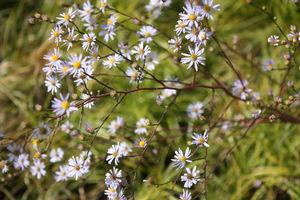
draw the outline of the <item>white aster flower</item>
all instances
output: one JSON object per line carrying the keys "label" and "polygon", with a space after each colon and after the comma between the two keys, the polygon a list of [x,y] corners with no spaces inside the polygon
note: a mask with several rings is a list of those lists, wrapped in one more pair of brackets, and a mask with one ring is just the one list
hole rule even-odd
{"label": "white aster flower", "polygon": [[122,56],[118,55],[120,54],[115,54],[112,56],[108,56],[106,60],[102,62],[104,63],[103,64],[106,68],[110,69],[117,66],[117,64],[118,66],[123,59]]}
{"label": "white aster flower", "polygon": [[199,180],[200,182],[199,173],[200,175],[200,171],[196,169],[198,168],[195,165],[192,170],[190,168],[186,168],[186,173],[182,176],[181,177],[181,181],[184,182],[184,187],[187,188],[191,188],[195,183],[196,185]]}
{"label": "white aster flower", "polygon": [[183,8],[185,12],[179,14],[181,20],[186,22],[189,27],[191,27],[195,25],[198,25],[198,23],[200,20],[200,10],[187,1],[186,0],[185,7]]}
{"label": "white aster flower", "polygon": [[96,37],[94,33],[92,32],[84,34],[82,38],[81,37],[82,45],[83,49],[87,51],[88,49],[89,51],[89,48],[94,46],[95,45]]}
{"label": "white aster flower", "polygon": [[52,149],[50,152],[50,161],[51,163],[55,163],[60,161],[62,160],[64,155],[64,151],[60,148],[56,148],[58,149]]}
{"label": "white aster flower", "polygon": [[151,26],[144,26],[136,33],[141,37],[140,40],[142,42],[148,43],[152,42],[153,38],[153,35],[154,37],[157,33],[157,30]]}
{"label": "white aster flower", "polygon": [[275,64],[275,61],[273,59],[269,59],[265,61],[264,60],[262,67],[263,71],[270,71],[274,68]]}
{"label": "white aster flower", "polygon": [[15,169],[21,170],[22,171],[29,166],[30,163],[28,158],[29,156],[29,154],[25,153],[20,154],[14,161],[13,164]]}
{"label": "white aster flower", "polygon": [[117,165],[118,165],[119,161],[119,159],[124,155],[121,152],[120,148],[120,144],[118,142],[116,145],[112,145],[108,150],[107,152],[108,156],[107,155],[106,162],[107,160],[110,165],[114,160],[114,164]]}
{"label": "white aster flower", "polygon": [[209,147],[209,144],[207,143],[208,141],[208,130],[204,130],[206,131],[202,134],[200,134],[194,133],[192,137],[193,138],[193,142],[192,143],[200,147]]}
{"label": "white aster flower", "polygon": [[60,26],[58,25],[54,27],[51,31],[49,40],[52,40],[57,44],[62,41],[62,34],[64,33]]}
{"label": "white aster flower", "polygon": [[158,65],[159,64],[158,57],[157,53],[153,52],[148,55],[150,56],[147,56],[145,64],[145,67],[148,69],[146,70],[153,71],[155,69],[156,65]]}
{"label": "white aster flower", "polygon": [[146,147],[148,143],[146,138],[142,137],[138,139],[134,142],[135,146],[135,147],[140,148],[145,148]]}
{"label": "white aster flower", "polygon": [[189,48],[189,54],[183,53],[181,54],[186,57],[181,59],[181,62],[185,64],[189,64],[188,69],[194,66],[195,71],[199,71],[198,70],[199,63],[200,65],[204,65],[205,58],[202,55],[204,51],[204,49],[200,49],[200,46],[196,44],[195,49],[192,49],[189,45],[188,50]]}
{"label": "white aster flower", "polygon": [[56,98],[55,97],[53,101],[52,99],[52,107],[57,116],[61,116],[65,114],[68,116],[69,116],[71,112],[76,111],[77,111],[77,109],[75,105],[75,102],[69,102],[69,94],[68,94],[65,96],[64,97],[61,93],[60,95],[60,99]]}
{"label": "white aster flower", "polygon": [[168,41],[169,45],[170,48],[174,50],[172,51],[175,52],[175,53],[179,51],[182,47],[182,39],[179,37],[173,37],[175,38],[171,39]]}
{"label": "white aster flower", "polygon": [[146,134],[147,132],[147,125],[148,127],[150,123],[149,119],[143,118],[142,118],[136,122],[136,128],[134,132],[139,135],[142,134]]}
{"label": "white aster flower", "polygon": [[196,120],[202,117],[202,115],[204,112],[203,104],[200,102],[196,102],[194,103],[193,103],[189,105],[188,104],[187,111],[188,117],[193,120]]}
{"label": "white aster flower", "polygon": [[44,57],[44,59],[48,61],[49,62],[45,65],[58,67],[60,66],[62,61],[61,60],[61,54],[58,48],[55,48],[55,49],[48,52]]}
{"label": "white aster flower", "polygon": [[132,54],[136,54],[135,55],[136,60],[144,60],[149,53],[151,53],[151,50],[149,46],[147,45],[144,46],[144,43],[142,42],[140,43],[139,44],[139,45],[133,47]]}
{"label": "white aster flower", "polygon": [[108,173],[105,174],[105,183],[108,187],[112,186],[113,188],[114,186],[118,187],[122,181],[122,171],[114,167],[112,168],[114,169],[110,169]]}
{"label": "white aster flower", "polygon": [[68,59],[68,64],[71,66],[70,73],[71,74],[75,77],[76,77],[81,74],[80,73],[84,71],[85,68],[89,66],[89,60],[88,62],[87,57],[83,57],[82,54],[76,55],[78,54],[71,54]]}
{"label": "white aster flower", "polygon": [[8,161],[11,162],[15,161],[18,157],[20,154],[24,152],[22,145],[16,143],[12,143],[7,145],[7,150],[9,151],[8,156]]}
{"label": "white aster flower", "polygon": [[85,174],[89,171],[89,162],[85,160],[82,156],[78,156],[76,157],[74,156],[68,160],[68,177],[72,177],[76,180]]}
{"label": "white aster flower", "polygon": [[47,88],[47,92],[51,92],[52,95],[56,93],[61,86],[61,85],[58,79],[54,76],[47,76],[45,82],[44,80],[45,85]]}
{"label": "white aster flower", "polygon": [[179,200],[192,200],[192,196],[190,192],[187,190],[183,190],[182,194],[180,194]]}
{"label": "white aster flower", "polygon": [[46,174],[45,165],[40,159],[35,159],[32,166],[31,166],[30,170],[32,175],[37,177],[39,179],[43,176],[47,175]]}
{"label": "white aster flower", "polygon": [[69,169],[68,165],[61,165],[60,167],[59,165],[59,170],[55,172],[55,178],[56,182],[67,181],[68,179],[68,169]]}
{"label": "white aster flower", "polygon": [[132,153],[132,149],[130,145],[125,142],[121,142],[123,143],[120,143],[120,151],[123,156],[127,156],[131,151]]}
{"label": "white aster flower", "polygon": [[99,8],[100,12],[105,13],[105,9],[107,6],[108,5],[107,0],[100,0],[96,3],[99,3],[97,4],[98,6],[97,7]]}
{"label": "white aster flower", "polygon": [[280,41],[279,38],[279,36],[275,35],[271,35],[268,39],[268,43],[269,43],[273,46],[278,46]]}
{"label": "white aster flower", "polygon": [[67,47],[67,51],[69,51],[69,49],[73,46],[73,42],[75,42],[77,40],[78,34],[75,33],[75,29],[73,28],[68,28],[67,30],[67,34],[64,40],[63,41],[64,45],[68,46]]}
{"label": "white aster flower", "polygon": [[83,21],[88,21],[90,19],[91,15],[93,12],[93,7],[89,0],[87,1],[83,4],[83,6],[82,10],[80,10],[78,11],[80,16],[81,17]]}
{"label": "white aster flower", "polygon": [[175,24],[175,29],[177,36],[182,35],[180,34],[185,33],[188,27],[188,25],[187,21],[182,20],[178,20],[176,26]]}
{"label": "white aster flower", "polygon": [[50,124],[45,123],[41,123],[36,127],[35,127],[32,133],[33,137],[37,139],[44,139],[48,138],[51,134],[51,129],[49,125]]}
{"label": "white aster flower", "polygon": [[81,99],[84,100],[85,104],[84,102],[84,107],[90,109],[94,106],[94,101],[92,100],[87,100],[90,99],[90,98],[92,94],[92,91],[91,94],[87,94],[83,93],[81,95]]}
{"label": "white aster flower", "polygon": [[126,69],[126,74],[129,78],[130,79],[130,83],[138,83],[142,82],[142,81],[144,77],[144,73],[141,71],[131,67],[128,67],[127,71]]}
{"label": "white aster flower", "polygon": [[115,120],[111,121],[108,127],[108,132],[112,134],[114,134],[120,129],[123,127],[124,127],[125,123],[124,119],[121,117],[117,116],[117,118]]}
{"label": "white aster flower", "polygon": [[191,150],[188,148],[187,147],[184,153],[183,152],[180,148],[176,151],[175,150],[175,155],[173,159],[171,159],[173,162],[174,167],[181,169],[185,167],[187,162],[192,162],[192,161],[188,159],[191,157]]}
{"label": "white aster flower", "polygon": [[67,13],[63,12],[65,13],[61,13],[59,17],[57,17],[58,21],[57,24],[60,25],[62,24],[63,25],[67,27],[71,21],[72,23],[76,15],[76,11],[77,10],[73,11],[73,8],[69,8]]}
{"label": "white aster flower", "polygon": [[213,12],[221,10],[220,9],[220,5],[218,4],[213,4],[213,0],[203,0],[203,4],[200,7],[200,14],[202,18],[213,19],[213,15],[212,17]]}

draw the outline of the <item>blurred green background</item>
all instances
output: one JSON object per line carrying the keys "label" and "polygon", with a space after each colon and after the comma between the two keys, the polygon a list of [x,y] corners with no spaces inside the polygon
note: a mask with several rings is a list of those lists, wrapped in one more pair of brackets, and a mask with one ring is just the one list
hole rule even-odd
{"label": "blurred green background", "polygon": [[[249,131],[247,136],[234,151],[230,158],[222,163],[218,161],[243,132],[241,128],[233,128],[226,132],[219,129],[214,130],[210,136],[210,145],[208,159],[208,172],[209,176],[208,187],[209,199],[254,199],[276,199],[281,200],[300,199],[300,137],[298,125],[278,122],[257,125]],[[34,109],[36,104],[42,105],[46,111],[52,96],[46,94],[43,83],[44,76],[41,70],[43,66],[43,56],[51,46],[48,38],[52,26],[46,23],[29,24],[27,19],[37,12],[48,15],[52,19],[57,16],[65,4],[69,5],[75,1],[49,0],[1,0],[0,6],[0,129],[11,137],[15,137],[21,134],[28,128],[35,126],[45,116]],[[279,66],[283,65],[282,56],[283,51],[279,49],[274,50],[269,48],[266,41],[270,34],[279,34],[275,27],[265,15],[251,6],[244,0],[224,0],[216,2],[221,3],[221,11],[217,13],[212,25],[215,29],[220,40],[231,45],[235,35],[239,37],[239,42],[235,50],[247,58],[242,58],[233,52],[227,51],[234,63],[250,82],[251,87],[265,96],[269,90],[278,90],[278,86],[272,84],[269,78],[261,73],[257,73],[255,66],[261,66],[262,61],[269,58],[273,58]],[[96,162],[93,166],[94,171],[82,182],[55,183],[49,178],[42,183],[32,180],[26,175],[6,180],[0,184],[0,199],[81,199],[80,190],[84,188],[87,199],[104,199],[100,194],[104,187],[103,176],[108,167],[104,168]],[[185,109],[189,103],[200,100],[206,102],[208,107],[215,106],[215,113],[220,113],[229,99],[225,97],[223,93],[216,93],[216,99],[215,105],[210,105],[211,92],[199,89],[179,97],[177,104],[167,115],[168,119],[163,122],[164,131],[160,136],[186,134],[180,131],[172,132],[172,128],[178,128],[183,123],[187,123]],[[152,178],[159,182],[164,182],[176,177],[176,172],[165,163],[173,155],[173,150],[180,146],[185,145],[187,141],[186,137],[180,137],[170,146],[168,140],[164,141],[169,148],[159,149],[160,158],[157,164],[150,154],[143,171],[139,174],[138,179],[141,183],[143,178]],[[154,94],[138,94],[128,98],[114,116],[131,114],[126,119],[129,124],[134,124],[139,117],[146,116],[152,120],[158,119],[162,109],[154,104]],[[300,8],[287,0],[253,0],[258,6],[264,6],[277,17],[279,23],[287,33],[290,25],[300,26]],[[135,185],[137,200],[148,200],[175,199],[181,189],[168,184],[159,187],[145,184]],[[178,16],[184,1],[173,0],[171,7],[164,9],[161,17],[153,22],[157,26],[171,35]],[[229,73],[224,61],[216,56],[214,43],[207,59],[207,70],[222,78],[229,86],[235,80],[233,74]],[[147,20],[143,13],[143,7],[147,1],[129,0],[111,0],[111,4],[118,9]],[[94,125],[111,108],[111,100],[101,102],[93,111],[88,111],[85,118]],[[253,110],[253,106],[237,103],[224,115],[228,120],[240,115],[249,117]],[[54,146],[66,147],[75,150],[77,142],[88,143],[89,139],[88,134],[84,141],[78,140],[69,143],[67,136],[61,136],[54,141]],[[184,77],[182,71],[166,67],[173,64],[168,61],[163,61],[158,67],[158,73],[163,76],[179,74]],[[93,150],[100,162],[110,144],[103,144],[101,137]],[[294,70],[289,77],[298,87],[299,70]],[[276,71],[268,75],[279,82],[283,73]],[[203,75],[198,78],[205,83],[213,83]],[[128,168],[133,168],[133,163],[127,162]],[[289,112],[297,113],[299,106]],[[172,190],[178,191],[177,195]],[[217,118],[217,114],[211,118]]]}

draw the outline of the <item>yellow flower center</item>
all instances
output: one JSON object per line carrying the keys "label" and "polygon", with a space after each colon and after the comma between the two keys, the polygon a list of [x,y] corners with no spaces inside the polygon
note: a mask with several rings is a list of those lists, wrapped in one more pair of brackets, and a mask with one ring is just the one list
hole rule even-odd
{"label": "yellow flower center", "polygon": [[205,141],[206,140],[202,137],[201,136],[198,140],[199,145],[200,144],[203,144]]}
{"label": "yellow flower center", "polygon": [[62,109],[67,110],[68,109],[70,105],[68,101],[63,101],[61,104],[61,108],[64,108]]}
{"label": "yellow flower center", "polygon": [[140,147],[144,147],[145,146],[145,142],[146,141],[143,140],[139,141],[139,145]]}
{"label": "yellow flower center", "polygon": [[59,32],[58,31],[54,31],[53,34],[54,37],[59,37]]}
{"label": "yellow flower center", "polygon": [[52,61],[57,61],[59,58],[59,56],[57,55],[52,55],[51,58]]}
{"label": "yellow flower center", "polygon": [[114,152],[111,154],[115,157],[119,156],[118,155],[118,152]]}
{"label": "yellow flower center", "polygon": [[79,171],[80,170],[80,166],[78,164],[76,167],[75,165],[75,170]]}
{"label": "yellow flower center", "polygon": [[195,60],[193,61],[197,60],[198,57],[197,54],[191,54],[191,56],[190,56],[192,60]]}
{"label": "yellow flower center", "polygon": [[107,18],[107,25],[112,25],[113,24],[113,20],[109,18],[108,20]]}
{"label": "yellow flower center", "polygon": [[206,12],[210,12],[211,10],[211,6],[207,5],[204,5],[204,9]]}
{"label": "yellow flower center", "polygon": [[92,43],[93,39],[90,37],[88,37],[87,40],[88,43]]}
{"label": "yellow flower center", "polygon": [[196,19],[196,15],[194,14],[190,14],[192,15],[189,15],[188,19],[192,21],[195,21]]}
{"label": "yellow flower center", "polygon": [[65,21],[69,21],[70,19],[70,15],[69,14],[65,14],[63,18],[64,18]]}
{"label": "yellow flower center", "polygon": [[179,156],[179,161],[184,162],[186,161],[186,157],[182,156],[180,158]]}
{"label": "yellow flower center", "polygon": [[151,37],[151,33],[150,32],[146,32],[144,35],[144,37]]}
{"label": "yellow flower center", "polygon": [[68,66],[67,67],[66,65],[62,67],[62,71],[65,73],[67,73],[69,69]]}
{"label": "yellow flower center", "polygon": [[79,69],[81,66],[81,62],[80,61],[77,61],[73,62],[72,66],[75,68]]}
{"label": "yellow flower center", "polygon": [[114,59],[113,57],[109,59],[109,63],[112,64],[114,64],[116,60],[115,61],[115,57]]}
{"label": "yellow flower center", "polygon": [[41,157],[41,154],[38,152],[37,152],[32,156],[37,159]]}
{"label": "yellow flower center", "polygon": [[37,146],[38,144],[38,140],[37,139],[33,139],[32,141],[32,145]]}

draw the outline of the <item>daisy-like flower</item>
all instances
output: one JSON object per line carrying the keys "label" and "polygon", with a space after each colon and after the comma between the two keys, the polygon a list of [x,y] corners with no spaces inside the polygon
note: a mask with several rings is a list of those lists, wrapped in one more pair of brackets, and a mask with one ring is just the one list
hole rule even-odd
{"label": "daisy-like flower", "polygon": [[78,11],[80,16],[81,17],[83,21],[89,21],[90,18],[92,13],[93,13],[93,7],[89,0],[87,1],[83,4],[83,6],[82,10],[80,10]]}
{"label": "daisy-like flower", "polygon": [[108,132],[112,134],[114,134],[120,129],[123,127],[124,127],[125,123],[124,119],[121,117],[117,116],[117,118],[115,120],[111,121],[108,127]]}
{"label": "daisy-like flower", "polygon": [[150,119],[142,118],[136,122],[136,128],[134,132],[139,135],[142,134],[146,134],[147,132],[147,125],[148,127],[150,123],[149,120]]}
{"label": "daisy-like flower", "polygon": [[142,137],[138,139],[135,141],[135,147],[140,148],[145,148],[146,147],[148,143],[146,138]]}
{"label": "daisy-like flower", "polygon": [[200,30],[200,28],[197,23],[195,26],[187,28],[187,33],[185,37],[186,39],[192,41],[190,42],[196,43],[197,39],[198,41],[198,37]]}
{"label": "daisy-like flower", "polygon": [[103,60],[103,65],[109,69],[110,69],[117,66],[123,59],[122,56],[121,56],[118,54],[114,54],[113,56],[109,56],[104,62]]}
{"label": "daisy-like flower", "polygon": [[68,31],[66,36],[63,41],[64,45],[68,46],[67,47],[67,51],[69,51],[69,49],[73,46],[73,42],[75,42],[78,36],[79,35],[75,33],[75,29],[73,28],[68,28],[67,31]]}
{"label": "daisy-like flower", "polygon": [[51,92],[52,95],[56,93],[61,86],[61,85],[58,79],[54,76],[47,76],[45,82],[44,80],[45,85],[47,88],[47,92]]}
{"label": "daisy-like flower", "polygon": [[201,45],[204,45],[205,46],[207,42],[211,37],[212,36],[212,32],[208,31],[207,28],[203,28],[205,29],[201,29],[198,34],[197,42]]}
{"label": "daisy-like flower", "polygon": [[40,123],[38,127],[35,127],[32,133],[33,137],[37,139],[44,139],[48,138],[51,134],[51,129],[49,125],[50,124],[44,123]]}
{"label": "daisy-like flower", "polygon": [[113,186],[109,186],[107,190],[104,191],[104,194],[109,198],[107,199],[112,200],[117,199],[118,193],[118,186],[112,185]]}
{"label": "daisy-like flower", "polygon": [[70,133],[74,126],[70,121],[67,121],[63,123],[60,127],[61,130],[66,133]]}
{"label": "daisy-like flower", "polygon": [[64,155],[64,151],[60,148],[56,148],[58,149],[52,149],[50,152],[50,161],[51,163],[55,163],[60,161],[62,160]]}
{"label": "daisy-like flower", "polygon": [[[85,101],[84,105],[85,108],[91,109],[94,105],[94,101],[92,99],[91,101],[89,100],[88,99],[91,97],[92,93],[91,91],[91,94],[87,94],[83,93],[82,92],[81,99]],[[87,102],[86,100],[87,100],[88,100]]]}
{"label": "daisy-like flower", "polygon": [[125,142],[121,142],[123,143],[120,143],[120,151],[123,156],[127,156],[131,151],[132,153],[132,149],[130,145]]}
{"label": "daisy-like flower", "polygon": [[116,14],[111,15],[106,21],[106,24],[103,26],[107,29],[114,29],[115,25],[117,21],[118,17]]}
{"label": "daisy-like flower", "polygon": [[180,194],[179,199],[180,200],[192,200],[192,197],[191,193],[187,190],[183,190],[182,194]]}
{"label": "daisy-like flower", "polygon": [[193,103],[189,105],[188,104],[187,111],[188,117],[193,120],[197,120],[197,119],[201,118],[204,111],[203,104],[200,102],[196,102],[194,103]]}
{"label": "daisy-like flower", "polygon": [[105,183],[108,187],[112,186],[113,188],[114,186],[118,187],[122,181],[122,171],[114,167],[112,168],[114,169],[110,169],[108,173],[105,174]]}
{"label": "daisy-like flower", "polygon": [[88,84],[87,83],[91,78],[93,74],[93,70],[94,71],[91,65],[89,64],[87,64],[82,70],[81,72],[80,70],[76,77],[76,80],[73,82],[75,82],[77,86],[84,84]]}
{"label": "daisy-like flower", "polygon": [[251,89],[247,88],[247,87],[249,83],[247,80],[236,80],[233,85],[232,90],[233,95],[239,97],[244,100],[246,100],[249,96],[252,91]]}
{"label": "daisy-like flower", "polygon": [[121,42],[118,46],[122,55],[126,58],[130,60],[131,60],[131,52],[127,44],[122,43]]}
{"label": "daisy-like flower", "polygon": [[55,48],[55,49],[48,52],[44,57],[44,59],[48,61],[49,62],[45,65],[58,67],[60,66],[62,61],[61,60],[61,54],[58,48]]}
{"label": "daisy-like flower", "polygon": [[30,169],[32,175],[37,177],[39,180],[41,177],[46,175],[45,164],[39,159],[35,159],[33,164]]}
{"label": "daisy-like flower", "polygon": [[78,156],[76,157],[74,156],[68,160],[68,177],[72,177],[76,180],[85,174],[89,171],[89,162],[88,162],[81,157],[82,156]]}
{"label": "daisy-like flower", "polygon": [[179,37],[173,37],[175,38],[171,39],[168,41],[169,45],[170,48],[174,50],[172,51],[175,52],[175,53],[179,51],[182,47],[182,39]]}
{"label": "daisy-like flower", "polygon": [[196,185],[199,180],[200,182],[200,178],[199,177],[200,171],[196,169],[198,168],[195,165],[192,170],[190,168],[186,168],[186,173],[182,176],[181,177],[181,181],[184,182],[185,182],[184,185],[185,188],[191,188],[195,183]]}
{"label": "daisy-like flower", "polygon": [[196,72],[197,70],[198,72],[198,65],[204,65],[205,58],[202,55],[204,51],[204,49],[200,49],[200,46],[196,44],[195,49],[192,49],[189,45],[188,50],[189,48],[189,54],[183,53],[181,54],[186,57],[181,59],[181,62],[185,64],[189,64],[188,69],[194,66]]}
{"label": "daisy-like flower", "polygon": [[67,13],[63,12],[65,13],[61,13],[59,17],[57,17],[58,21],[57,24],[59,25],[63,25],[67,27],[71,21],[72,23],[76,15],[76,11],[77,10],[73,11],[73,8],[69,8]]}
{"label": "daisy-like flower", "polygon": [[181,20],[186,22],[189,27],[191,27],[195,25],[197,25],[200,20],[200,14],[199,9],[198,9],[190,3],[187,0],[184,8],[183,8],[185,12],[179,14]]}
{"label": "daisy-like flower", "polygon": [[262,67],[263,71],[270,71],[274,68],[275,64],[275,61],[273,59],[269,59],[269,60],[264,61]]}
{"label": "daisy-like flower", "polygon": [[144,77],[144,73],[141,71],[131,67],[128,67],[127,71],[126,69],[126,74],[130,79],[130,83],[137,83],[142,82],[142,81]]}
{"label": "daisy-like flower", "polygon": [[272,45],[273,46],[278,46],[280,41],[279,38],[279,36],[275,35],[271,35],[268,39],[268,43]]}
{"label": "daisy-like flower", "polygon": [[77,111],[77,109],[75,105],[75,102],[69,102],[69,94],[68,94],[65,96],[64,97],[61,93],[60,95],[60,99],[56,98],[55,97],[53,101],[52,99],[52,107],[57,116],[61,116],[65,114],[68,116],[69,116],[71,112],[76,111]]}
{"label": "daisy-like flower", "polygon": [[180,34],[185,33],[188,27],[188,25],[187,21],[183,20],[178,20],[176,26],[175,24],[175,29],[177,36],[182,35]]}
{"label": "daisy-like flower", "polygon": [[89,32],[91,33],[84,34],[82,38],[81,37],[82,45],[83,49],[87,51],[88,49],[89,51],[89,48],[94,46],[95,45],[96,37],[94,33],[93,32]]}
{"label": "daisy-like flower", "polygon": [[12,143],[13,144],[8,144],[7,147],[8,152],[9,150],[8,157],[8,161],[11,162],[15,161],[18,157],[20,154],[24,152],[23,148],[20,144]]}
{"label": "daisy-like flower", "polygon": [[202,134],[200,134],[194,133],[192,137],[193,138],[193,142],[192,143],[199,146],[200,147],[209,147],[209,144],[207,143],[208,141],[208,130],[204,130],[206,131]]}
{"label": "daisy-like flower", "polygon": [[158,57],[157,53],[153,52],[152,53],[151,52],[147,58],[146,57],[145,68],[146,66],[147,70],[152,71],[155,69],[156,65],[158,65],[159,64]]}
{"label": "daisy-like flower", "polygon": [[212,17],[213,12],[221,10],[220,9],[220,5],[218,4],[213,4],[213,0],[203,0],[203,3],[201,7],[200,5],[200,14],[202,18],[213,19],[213,15]]}
{"label": "daisy-like flower", "polygon": [[100,30],[99,35],[104,37],[104,41],[107,42],[111,40],[114,40],[115,35],[116,35],[114,27],[112,28],[107,27],[109,26],[103,26],[101,32]]}
{"label": "daisy-like flower", "polygon": [[62,62],[60,66],[57,68],[57,72],[61,78],[62,78],[69,74],[70,70],[70,66],[69,63],[65,62]]}
{"label": "daisy-like flower", "polygon": [[52,40],[57,44],[62,41],[62,34],[64,33],[60,26],[58,25],[54,27],[51,31],[49,40]]}
{"label": "daisy-like flower", "polygon": [[68,169],[69,169],[68,165],[61,165],[60,167],[59,165],[59,170],[55,172],[55,178],[56,182],[67,181],[68,179]]}
{"label": "daisy-like flower", "polygon": [[93,46],[89,51],[89,57],[91,61],[91,62],[95,62],[95,61],[99,60],[100,56],[99,55],[99,50],[98,46]]}
{"label": "daisy-like flower", "polygon": [[97,7],[99,8],[100,12],[105,13],[105,9],[107,6],[108,5],[107,0],[99,0],[97,3],[98,6]]}
{"label": "daisy-like flower", "polygon": [[185,167],[187,162],[192,162],[192,161],[188,159],[191,157],[191,150],[187,147],[184,153],[180,148],[176,151],[175,150],[175,155],[173,159],[171,159],[173,162],[174,167],[181,169]]}
{"label": "daisy-like flower", "polygon": [[107,152],[108,156],[107,155],[106,162],[107,160],[110,165],[114,160],[114,164],[117,165],[118,165],[119,161],[119,160],[123,155],[120,150],[120,145],[118,142],[116,145],[112,145],[108,150]]}
{"label": "daisy-like flower", "polygon": [[148,43],[152,42],[153,38],[153,35],[154,37],[157,33],[157,30],[151,26],[144,26],[136,33],[141,37],[140,40],[142,42]]}
{"label": "daisy-like flower", "polygon": [[15,169],[21,170],[22,171],[29,166],[30,163],[28,157],[30,156],[26,153],[23,153],[21,154],[15,159],[13,164]]}
{"label": "daisy-like flower", "polygon": [[69,59],[68,64],[71,66],[70,73],[71,74],[75,77],[79,75],[80,75],[81,72],[85,70],[83,69],[86,68],[89,64],[88,60],[87,62],[87,57],[83,57],[82,54],[76,55],[78,54],[71,54],[69,58],[68,57],[68,61]]}
{"label": "daisy-like flower", "polygon": [[150,53],[151,53],[151,50],[149,46],[147,45],[144,46],[144,43],[142,42],[140,43],[139,44],[139,45],[133,47],[132,54],[136,54],[135,55],[136,60],[144,60],[146,56]]}

